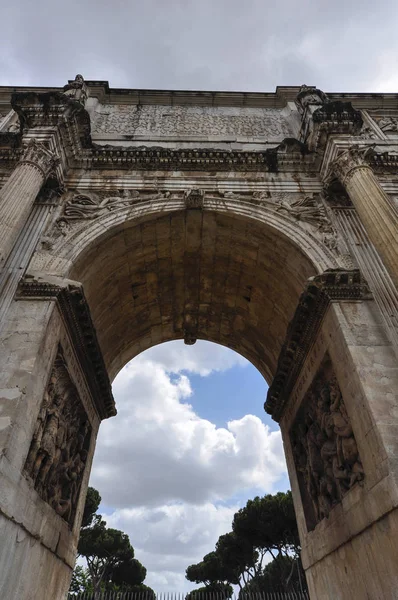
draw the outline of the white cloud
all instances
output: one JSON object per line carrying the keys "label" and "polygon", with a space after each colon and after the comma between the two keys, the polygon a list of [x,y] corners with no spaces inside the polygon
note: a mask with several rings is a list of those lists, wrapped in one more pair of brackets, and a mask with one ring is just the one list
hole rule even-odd
{"label": "white cloud", "polygon": [[179,373],[182,371],[189,371],[204,376],[208,375],[212,372],[217,371],[224,371],[236,366],[245,366],[249,363],[246,359],[235,352],[225,347],[200,340],[193,346],[188,346],[179,341],[171,342],[153,347],[144,353],[145,359],[160,364],[167,372]]}
{"label": "white cloud", "polygon": [[215,371],[224,371],[233,367],[245,368],[247,361],[228,349],[205,342],[198,342],[194,347],[185,347],[182,342],[171,342],[147,351],[129,363],[119,374],[113,386],[119,415],[101,425],[90,483],[99,490],[108,514],[106,518],[109,525],[127,532],[136,551],[136,556],[149,570],[146,583],[158,591],[185,591],[193,588],[184,576],[186,567],[199,560],[213,548],[220,534],[230,531],[233,514],[238,510],[236,495],[242,499],[257,490],[259,494],[274,491],[274,485],[286,472],[280,431],[272,431],[256,416],[249,414],[238,420],[228,422],[226,428],[218,428],[208,420],[198,417],[189,402],[194,392],[189,378],[191,374],[210,375]]}
{"label": "white cloud", "polygon": [[108,525],[124,531],[128,533],[135,549],[135,556],[146,566],[148,573],[146,583],[157,590],[166,591],[186,591],[195,587],[186,580],[184,574],[187,566],[199,561],[204,555],[213,550],[218,537],[231,529],[231,525],[234,514],[239,507],[216,506],[210,503],[197,506],[182,504],[176,504],[166,505],[154,508],[138,508],[117,510],[110,516],[106,517]]}
{"label": "white cloud", "polygon": [[[252,488],[269,491],[285,471],[285,467],[280,431],[272,431],[255,415],[245,415],[242,419],[229,422],[226,428],[218,428],[211,422],[198,416],[188,402],[192,392],[188,375],[179,373],[182,368],[189,368],[192,372],[209,374],[211,366],[215,369],[225,369],[234,364],[229,351],[211,349],[211,344],[202,343],[207,352],[200,348],[191,360],[184,356],[184,346],[180,342],[181,358],[179,362],[175,344],[169,344],[136,358],[119,375],[114,385],[118,416],[101,424],[92,477],[92,484],[100,490],[105,503],[114,507],[151,506],[178,500],[194,504],[227,498],[239,491]],[[244,364],[238,357],[235,364]]]}

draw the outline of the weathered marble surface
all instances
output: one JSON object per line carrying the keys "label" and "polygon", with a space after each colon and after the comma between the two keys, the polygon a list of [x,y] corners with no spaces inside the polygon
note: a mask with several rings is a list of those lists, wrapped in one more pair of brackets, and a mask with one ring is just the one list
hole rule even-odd
{"label": "weathered marble surface", "polygon": [[101,105],[94,114],[93,123],[93,134],[100,134],[155,135],[164,136],[232,136],[258,137],[262,136],[274,140],[280,140],[293,134],[280,109],[233,107],[170,106],[152,105],[137,106],[125,105]]}

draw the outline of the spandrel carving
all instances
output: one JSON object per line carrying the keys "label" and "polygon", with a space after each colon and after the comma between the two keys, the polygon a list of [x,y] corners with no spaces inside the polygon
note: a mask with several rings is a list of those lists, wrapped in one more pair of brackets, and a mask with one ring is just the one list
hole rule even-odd
{"label": "spandrel carving", "polygon": [[75,386],[71,380],[62,355],[59,349],[42,402],[25,465],[25,471],[33,481],[36,490],[42,499],[48,503],[55,511],[69,523],[73,522],[89,448],[91,433],[91,427]]}
{"label": "spandrel carving", "polygon": [[141,201],[163,200],[168,198],[169,192],[157,192],[153,194],[142,194],[137,190],[122,190],[121,192],[117,192],[102,194],[78,194],[66,201],[62,216],[58,221],[68,221],[91,220],[110,212],[130,207]]}
{"label": "spandrel carving", "polygon": [[387,117],[383,117],[378,120],[378,125],[381,130],[385,133],[397,133],[398,131],[398,120],[396,117],[386,116]]}
{"label": "spandrel carving", "polygon": [[329,358],[327,357],[306,395],[291,431],[292,447],[308,530],[312,530],[320,520],[328,517],[332,508],[338,504],[354,484],[363,480],[364,473],[353,431],[344,403],[340,389]]}

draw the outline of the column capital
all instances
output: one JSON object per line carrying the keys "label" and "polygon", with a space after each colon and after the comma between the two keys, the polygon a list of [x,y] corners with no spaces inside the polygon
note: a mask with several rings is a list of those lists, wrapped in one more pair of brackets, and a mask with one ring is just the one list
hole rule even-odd
{"label": "column capital", "polygon": [[366,159],[373,153],[373,148],[371,147],[362,148],[352,147],[340,154],[330,165],[329,178],[332,176],[336,176],[340,181],[344,185],[347,180],[353,173],[353,172],[359,168],[371,168]]}
{"label": "column capital", "polygon": [[51,170],[55,167],[59,160],[57,156],[52,152],[42,143],[32,138],[24,148],[19,164],[30,164],[40,171],[44,180],[46,180]]}

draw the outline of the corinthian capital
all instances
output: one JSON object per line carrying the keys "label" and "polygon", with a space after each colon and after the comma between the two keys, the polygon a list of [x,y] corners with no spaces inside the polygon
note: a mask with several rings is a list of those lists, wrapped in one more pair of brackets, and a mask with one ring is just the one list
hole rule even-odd
{"label": "corinthian capital", "polygon": [[49,150],[45,145],[33,139],[25,146],[23,154],[20,160],[20,164],[30,164],[37,168],[41,173],[44,179],[46,179],[50,172],[56,165],[59,160],[54,153]]}
{"label": "corinthian capital", "polygon": [[337,176],[343,185],[356,169],[365,167],[369,167],[366,158],[372,152],[372,148],[369,147],[360,149],[353,147],[340,154],[337,159],[332,162],[330,166],[331,175]]}

